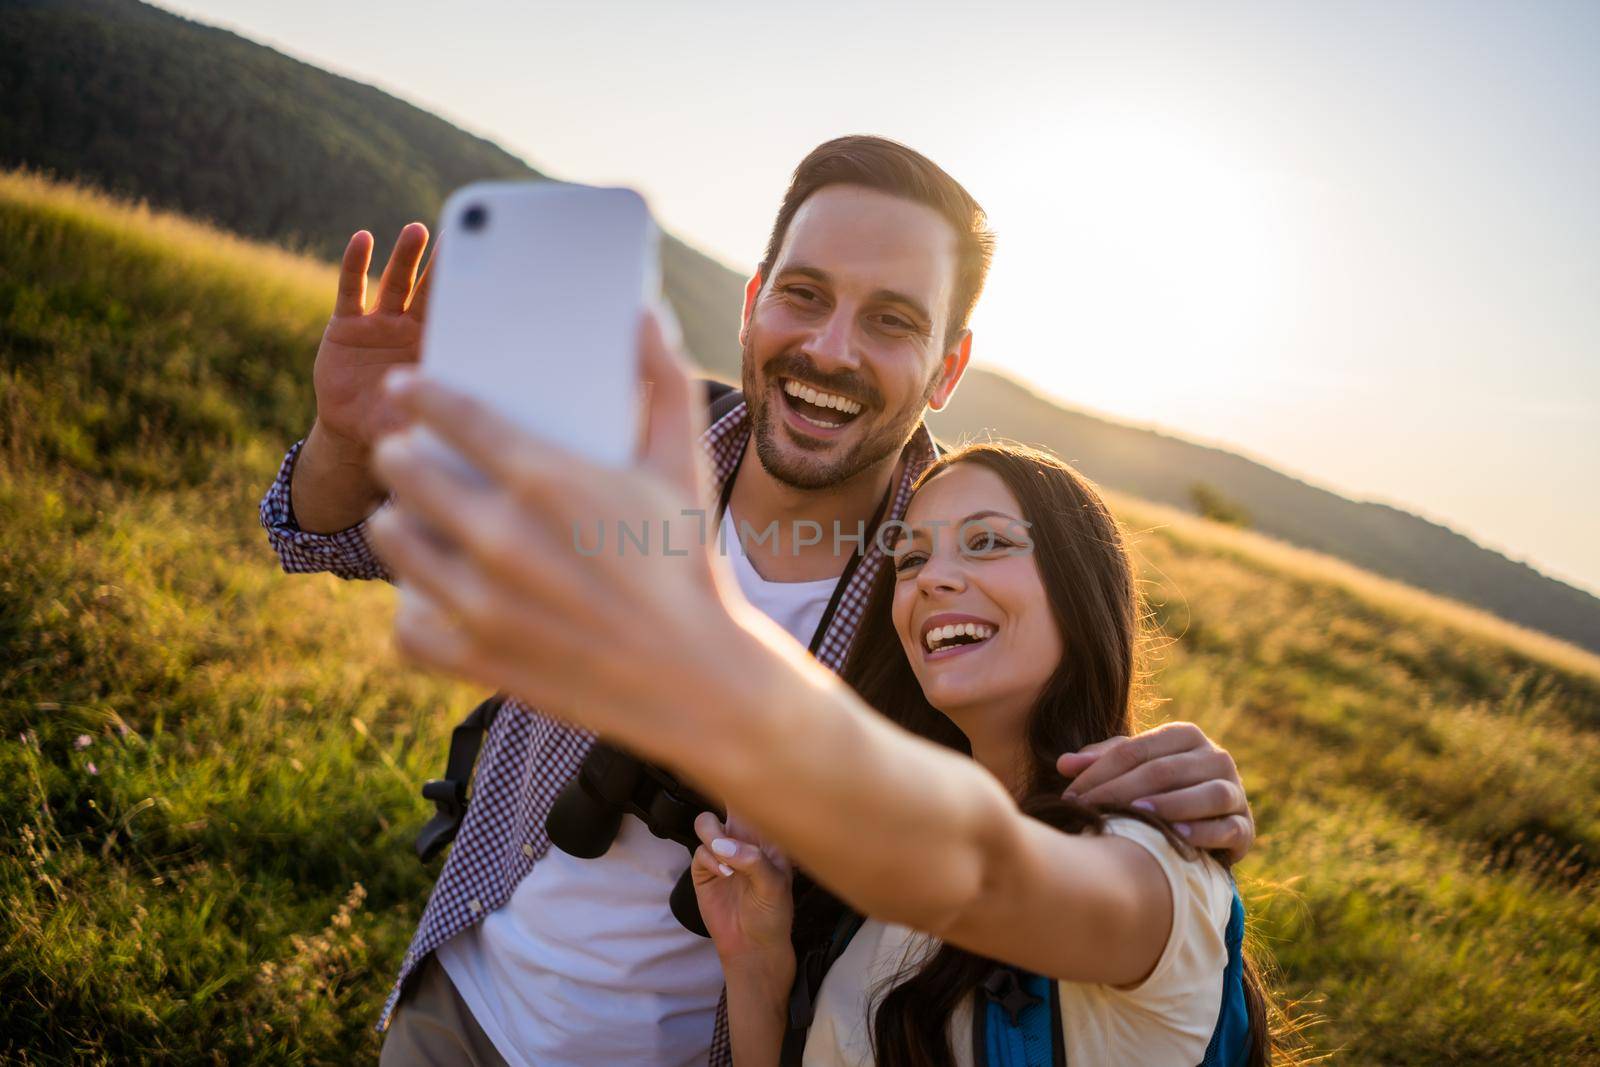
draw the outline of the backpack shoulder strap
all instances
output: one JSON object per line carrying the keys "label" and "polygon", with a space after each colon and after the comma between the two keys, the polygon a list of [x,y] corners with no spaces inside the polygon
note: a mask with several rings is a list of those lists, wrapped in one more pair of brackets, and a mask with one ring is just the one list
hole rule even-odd
{"label": "backpack shoulder strap", "polygon": [[1230,917],[1225,932],[1227,962],[1224,972],[1222,1002],[1217,1024],[1200,1067],[1242,1067],[1248,1060],[1249,1019],[1243,984],[1243,941],[1245,929],[1245,913],[1241,897],[1235,883]]}
{"label": "backpack shoulder strap", "polygon": [[708,412],[707,425],[713,424],[730,412],[743,400],[742,392],[735,385],[715,379],[704,379],[703,384],[705,389]]}
{"label": "backpack shoulder strap", "polygon": [[1066,1067],[1058,981],[1007,965],[997,965],[979,988],[973,1007],[972,1038],[973,1061],[976,1067]]}
{"label": "backpack shoulder strap", "polygon": [[816,1000],[827,973],[843,954],[865,921],[863,915],[847,910],[841,916],[827,944],[811,949],[797,967],[795,980],[791,988],[786,1029],[780,1053],[780,1067],[800,1067],[808,1031],[814,1019]]}
{"label": "backpack shoulder strap", "polygon": [[[1065,1050],[1058,982],[1014,968],[998,965],[981,987],[973,1015],[973,1062],[979,1067],[1065,1067]],[[1200,1067],[1243,1067],[1248,1061],[1249,1016],[1243,989],[1243,942],[1246,915],[1236,884],[1226,933],[1227,961],[1224,973],[1222,1003],[1218,1021]]]}
{"label": "backpack shoulder strap", "polygon": [[[452,842],[457,834],[468,804],[468,787],[484,738],[488,733],[506,698],[503,694],[497,694],[478,705],[452,732],[446,767],[443,778],[428,781],[422,788],[422,795],[436,804],[436,813],[418,834],[414,846],[420,859],[426,863]],[[708,423],[714,422],[734,409],[742,400],[742,395],[736,386],[716,379],[702,379],[709,412]]]}
{"label": "backpack shoulder strap", "polygon": [[467,807],[467,789],[481,744],[506,698],[500,693],[480,703],[452,732],[444,778],[427,781],[422,788],[423,797],[436,803],[436,813],[418,834],[414,846],[420,859],[426,863],[454,840]]}

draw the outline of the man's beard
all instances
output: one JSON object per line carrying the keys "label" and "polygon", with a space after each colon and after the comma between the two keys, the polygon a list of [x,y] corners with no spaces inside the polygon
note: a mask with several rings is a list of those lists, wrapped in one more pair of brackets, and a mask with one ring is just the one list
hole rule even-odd
{"label": "man's beard", "polygon": [[[741,384],[749,410],[758,458],[768,473],[782,483],[801,490],[822,490],[842,484],[890,457],[899,455],[916,430],[940,377],[936,368],[921,396],[908,404],[885,424],[861,437],[845,453],[829,460],[816,456],[796,456],[778,444],[777,436],[780,432],[767,388],[758,383],[751,341],[747,341],[742,349]],[[858,418],[868,418],[881,407],[881,394],[850,373],[827,375],[820,372],[808,357],[795,353],[772,357],[762,369],[766,386],[783,376],[858,399],[865,409]],[[817,451],[831,447],[823,444]]]}

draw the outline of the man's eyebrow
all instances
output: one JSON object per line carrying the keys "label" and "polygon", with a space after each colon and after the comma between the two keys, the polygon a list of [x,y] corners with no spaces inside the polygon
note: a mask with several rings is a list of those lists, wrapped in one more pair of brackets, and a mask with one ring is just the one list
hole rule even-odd
{"label": "man's eyebrow", "polygon": [[886,289],[880,289],[873,293],[870,300],[874,302],[885,303],[896,303],[900,304],[909,310],[922,321],[927,322],[931,321],[931,315],[921,302],[907,295]]}
{"label": "man's eyebrow", "polygon": [[787,275],[795,274],[811,278],[825,284],[832,284],[832,278],[824,271],[818,268],[804,265],[788,265],[775,272],[774,279]]}
{"label": "man's eyebrow", "polygon": [[[871,294],[870,301],[882,303],[897,303],[904,306],[924,321],[931,321],[931,315],[922,303],[909,295],[890,289],[880,289]],[[814,267],[803,265],[785,266],[774,274],[775,279],[790,275],[797,275],[810,278],[823,284],[832,284],[833,280],[826,272]]]}

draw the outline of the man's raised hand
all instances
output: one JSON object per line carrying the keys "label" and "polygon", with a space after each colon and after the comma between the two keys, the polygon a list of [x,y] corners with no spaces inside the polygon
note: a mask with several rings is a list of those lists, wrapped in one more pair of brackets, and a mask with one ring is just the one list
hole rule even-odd
{"label": "man's raised hand", "polygon": [[364,520],[382,501],[386,493],[369,468],[371,449],[380,435],[398,425],[400,418],[381,387],[388,369],[418,362],[431,266],[418,277],[429,234],[422,222],[412,222],[401,230],[382,275],[376,305],[367,309],[367,274],[373,251],[373,236],[365,230],[353,235],[343,255],[334,310],[320,343],[313,370],[317,419],[295,464],[291,485],[291,502],[300,527],[309,532],[335,532]]}
{"label": "man's raised hand", "polygon": [[374,247],[373,235],[364,230],[353,235],[343,255],[334,310],[320,344],[313,373],[317,405],[317,419],[325,433],[360,449],[370,449],[380,435],[397,424],[382,391],[382,379],[390,367],[418,362],[428,283],[427,272],[419,279],[418,272],[429,235],[423,223],[413,222],[401,229],[379,283],[378,300],[370,310],[366,308],[367,276]]}

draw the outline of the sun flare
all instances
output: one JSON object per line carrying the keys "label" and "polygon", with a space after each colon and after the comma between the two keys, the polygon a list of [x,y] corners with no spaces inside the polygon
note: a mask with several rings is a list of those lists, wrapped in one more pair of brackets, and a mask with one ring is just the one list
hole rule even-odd
{"label": "sun flare", "polygon": [[1241,365],[1289,304],[1282,211],[1269,177],[1179,129],[1121,118],[1069,120],[1051,138],[1041,138],[1028,171],[985,175],[983,185],[999,242],[990,285],[977,323],[981,351],[1090,406],[1128,414],[1149,413],[1149,384],[1176,391],[1257,369]]}

